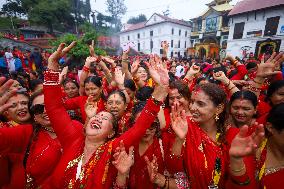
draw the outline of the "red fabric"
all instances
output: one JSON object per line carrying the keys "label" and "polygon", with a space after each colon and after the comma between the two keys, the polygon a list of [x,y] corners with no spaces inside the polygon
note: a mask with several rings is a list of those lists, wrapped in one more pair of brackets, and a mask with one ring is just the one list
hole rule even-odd
{"label": "red fabric", "polygon": [[[187,173],[190,179],[190,184],[191,188],[200,189],[204,189],[211,185],[213,180],[212,173],[214,169],[216,158],[220,158],[221,162],[221,176],[218,185],[219,188],[224,188],[229,176],[229,156],[228,152],[231,143],[239,129],[230,127],[226,133],[226,141],[219,145],[212,141],[206,133],[195,123],[188,118],[188,123],[189,127],[186,139],[186,144],[184,157],[185,167]],[[205,158],[206,157],[207,167],[206,169]]]}
{"label": "red fabric", "polygon": [[236,74],[231,78],[229,79],[232,80],[243,80],[245,75],[248,73],[248,72],[245,65],[239,65],[235,68],[237,69],[237,74]]}
{"label": "red fabric", "polygon": [[281,170],[276,172],[275,173],[264,176],[264,177],[261,182],[259,189],[264,188],[265,185],[266,189],[275,189],[279,188],[279,189],[283,187],[284,185],[284,169]]}
{"label": "red fabric", "polygon": [[[77,97],[65,100],[64,103],[64,107],[68,110],[73,110],[80,109],[80,110],[82,117],[83,122],[85,123],[87,116],[85,110],[85,105],[88,98],[87,96],[80,96],[78,97]],[[105,103],[103,99],[101,97],[97,103],[98,110],[96,111],[99,112],[105,110]]]}
{"label": "red fabric", "polygon": [[[46,131],[40,130],[37,136],[32,143],[26,165],[26,172],[21,170],[25,168],[23,166],[23,158],[20,162],[21,168],[20,170],[12,170],[14,176],[11,180],[11,186],[7,186],[7,188],[24,188],[26,179],[25,173],[29,174],[34,180],[34,186],[40,186],[44,188],[44,185],[49,185],[48,180],[61,156],[61,148],[59,143],[57,139],[52,139]],[[26,149],[31,137],[32,137],[33,129],[31,125],[22,125],[17,127],[11,128],[5,128],[0,130],[0,153],[10,153],[21,154],[22,158],[26,152]],[[19,185],[21,182],[21,186]]]}
{"label": "red fabric", "polygon": [[[85,137],[82,125],[78,122],[72,121],[66,112],[62,102],[61,97],[58,93],[60,92],[60,86],[44,86],[44,93],[46,109],[48,115],[59,140],[63,148],[63,155],[53,175],[52,180],[53,188],[65,188],[71,179],[75,178],[77,165],[71,167],[65,171],[69,162],[77,158],[82,154],[84,145]],[[158,113],[160,108],[151,100],[148,100],[147,104],[133,127],[118,138],[108,142],[103,146],[103,150],[98,162],[91,171],[84,188],[105,189],[110,189],[116,176],[117,172],[114,166],[110,163],[108,168],[106,166],[112,157],[113,150],[118,146],[120,141],[123,140],[126,148],[127,149],[134,144],[138,143],[143,136],[147,128],[151,125]],[[102,181],[106,170],[107,171],[105,183]],[[72,188],[79,188],[78,183],[74,184],[77,186]],[[92,158],[88,161],[92,160]]]}

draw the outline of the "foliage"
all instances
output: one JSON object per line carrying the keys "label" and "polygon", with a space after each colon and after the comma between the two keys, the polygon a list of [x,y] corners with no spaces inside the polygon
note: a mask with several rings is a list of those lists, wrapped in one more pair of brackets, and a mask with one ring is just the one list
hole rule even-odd
{"label": "foliage", "polygon": [[[82,61],[87,57],[89,56],[89,50],[88,45],[91,43],[86,43],[92,40],[96,41],[97,37],[95,31],[90,31],[92,32],[88,32],[84,35],[79,38],[76,35],[72,34],[66,34],[57,40],[53,42],[50,44],[56,48],[60,43],[64,43],[69,44],[73,41],[77,41],[77,43],[75,47],[71,50],[69,54],[75,59],[81,61]],[[98,55],[106,55],[106,52],[98,48],[95,48],[95,53]]]}
{"label": "foliage", "polygon": [[114,24],[116,31],[120,31],[121,27],[122,27],[121,20],[122,14],[123,16],[126,12],[127,8],[124,3],[124,0],[107,0],[106,2],[107,8],[107,12],[110,13],[111,17],[112,18],[111,23]]}
{"label": "foliage", "polygon": [[3,5],[2,10],[3,11],[7,13],[7,14],[11,16],[15,16],[19,15],[20,16],[26,13],[25,12],[25,11],[21,5],[21,1],[19,0],[8,0],[6,1],[7,3]]}
{"label": "foliage", "polygon": [[126,22],[129,24],[137,24],[138,23],[147,21],[147,17],[143,14],[141,14],[136,17],[132,17]]}

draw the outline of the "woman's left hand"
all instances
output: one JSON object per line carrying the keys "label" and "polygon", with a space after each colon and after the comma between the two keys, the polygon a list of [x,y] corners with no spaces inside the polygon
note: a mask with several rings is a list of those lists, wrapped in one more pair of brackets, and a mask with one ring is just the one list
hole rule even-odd
{"label": "woman's left hand", "polygon": [[246,125],[241,127],[239,132],[233,140],[229,151],[230,156],[234,158],[241,158],[254,154],[264,138],[265,133],[264,132],[264,126],[261,124],[255,123],[255,131],[250,135],[249,136],[247,135],[249,126]]}
{"label": "woman's left hand", "polygon": [[114,160],[112,163],[116,168],[117,169],[119,174],[124,175],[128,174],[132,165],[134,164],[134,148],[132,145],[129,149],[129,151],[128,155],[125,149],[123,141],[120,141],[120,146],[116,148],[115,153],[113,156]]}
{"label": "woman's left hand", "polygon": [[154,154],[153,156],[153,160],[151,162],[147,156],[145,156],[145,160],[147,164],[147,168],[150,179],[151,182],[154,183],[155,183],[156,179],[157,181],[158,171],[158,167],[157,158]]}
{"label": "woman's left hand", "polygon": [[121,70],[117,68],[115,68],[114,79],[118,86],[124,86],[125,74],[123,74]]}
{"label": "woman's left hand", "polygon": [[91,118],[95,116],[97,112],[97,102],[94,101],[94,97],[93,96],[89,96],[86,102],[85,107],[85,111],[88,118]]}

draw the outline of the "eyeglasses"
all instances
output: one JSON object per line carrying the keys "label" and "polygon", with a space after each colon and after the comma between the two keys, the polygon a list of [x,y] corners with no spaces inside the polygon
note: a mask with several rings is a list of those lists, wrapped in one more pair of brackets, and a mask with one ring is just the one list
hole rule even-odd
{"label": "eyeglasses", "polygon": [[43,104],[38,104],[31,106],[30,111],[30,112],[35,115],[42,114],[44,111],[45,105]]}

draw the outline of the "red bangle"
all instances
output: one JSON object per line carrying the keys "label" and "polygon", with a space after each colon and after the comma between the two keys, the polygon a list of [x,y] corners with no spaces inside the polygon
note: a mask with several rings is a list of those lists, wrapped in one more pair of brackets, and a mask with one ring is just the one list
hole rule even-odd
{"label": "red bangle", "polygon": [[89,72],[90,70],[91,69],[85,66],[84,65],[82,70],[85,72]]}
{"label": "red bangle", "polygon": [[183,81],[187,84],[191,83],[190,82],[189,79],[185,78],[183,78]]}
{"label": "red bangle", "polygon": [[58,85],[60,84],[59,79],[60,72],[50,71],[52,70],[48,70],[44,72],[44,85]]}

